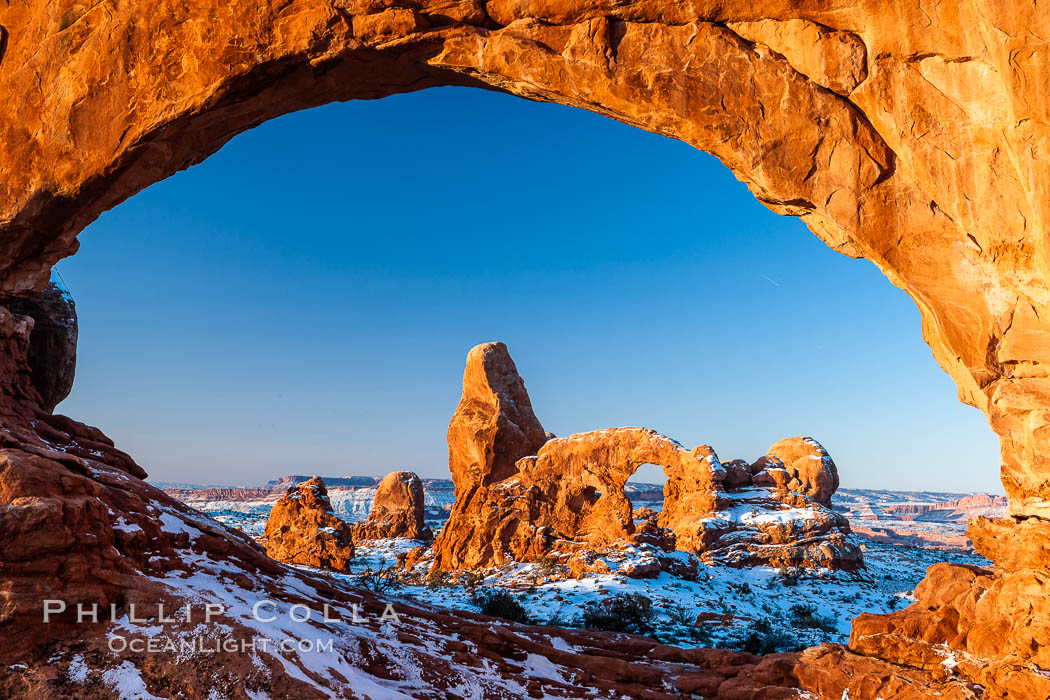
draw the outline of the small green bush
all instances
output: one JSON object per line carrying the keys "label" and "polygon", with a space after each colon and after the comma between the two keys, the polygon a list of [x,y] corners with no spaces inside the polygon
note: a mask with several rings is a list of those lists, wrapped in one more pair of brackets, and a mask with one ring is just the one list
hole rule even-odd
{"label": "small green bush", "polygon": [[763,655],[783,651],[797,651],[802,649],[806,646],[789,635],[786,631],[774,627],[769,620],[763,619],[755,623],[751,631],[729,646],[738,650],[758,655]]}
{"label": "small green bush", "polygon": [[362,587],[377,593],[381,593],[393,591],[399,589],[403,584],[401,572],[396,566],[391,566],[374,570],[370,568],[357,575],[357,583]]}
{"label": "small green bush", "polygon": [[580,619],[580,626],[591,629],[649,635],[653,633],[653,624],[656,614],[651,599],[639,593],[618,593],[601,600],[587,602]]}
{"label": "small green bush", "polygon": [[487,615],[521,623],[530,623],[530,617],[528,612],[516,597],[504,590],[490,590],[476,591],[472,598],[474,604],[478,606],[481,613]]}
{"label": "small green bush", "polygon": [[694,644],[701,646],[709,646],[711,642],[711,634],[707,624],[701,624],[690,627],[688,631],[689,637]]}
{"label": "small green bush", "polygon": [[836,633],[837,629],[832,620],[826,617],[818,615],[815,606],[811,605],[795,604],[789,610],[789,616],[796,627],[803,627],[822,630],[827,633]]}
{"label": "small green bush", "polygon": [[665,611],[672,624],[683,627],[691,627],[698,617],[695,609],[686,607],[680,603],[673,603],[666,606]]}

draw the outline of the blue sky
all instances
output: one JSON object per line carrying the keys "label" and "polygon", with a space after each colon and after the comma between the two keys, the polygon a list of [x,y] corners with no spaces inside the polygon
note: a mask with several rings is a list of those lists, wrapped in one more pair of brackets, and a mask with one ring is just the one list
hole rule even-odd
{"label": "blue sky", "polygon": [[408,468],[428,478],[448,475],[445,429],[457,402],[465,355],[475,343],[501,339],[509,345],[544,427],[558,435],[629,424],[652,427],[688,445],[710,443],[722,458],[755,459],[780,437],[810,434],[828,447],[846,487],[999,491],[997,442],[979,411],[957,403],[955,385],[936,365],[921,338],[917,308],[870,264],[833,253],[797,220],[769,213],[718,161],[684,144],[580,111],[478,90],[445,88],[367,102],[337,104],[277,119],[239,136],[206,162],[158,184],[101,217],[81,235],[81,252],[57,266],[78,304],[81,326],[77,385],[58,410],[101,427],[160,481],[254,485],[283,474],[376,474]]}

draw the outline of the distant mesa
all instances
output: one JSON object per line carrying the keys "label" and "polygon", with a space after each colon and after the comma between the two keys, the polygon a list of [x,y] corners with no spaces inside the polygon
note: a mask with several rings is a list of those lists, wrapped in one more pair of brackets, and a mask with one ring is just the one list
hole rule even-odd
{"label": "distant mesa", "polygon": [[[875,541],[891,544],[974,551],[974,545],[966,535],[966,526],[975,518],[1001,518],[1007,514],[1007,501],[1005,497],[986,494],[972,494],[961,498],[945,499],[950,494],[922,494],[926,497],[916,501],[917,494],[898,494],[876,491],[871,492],[855,491],[837,504],[837,508],[845,513],[854,524],[854,532]],[[894,496],[893,502],[888,502],[888,496]]]}
{"label": "distant mesa", "polygon": [[967,522],[973,517],[979,516],[994,517],[1003,517],[1007,507],[1007,499],[1003,496],[995,496],[988,494],[973,494],[956,500],[925,504],[896,504],[885,507],[885,511],[890,514],[918,516],[914,519],[935,522]]}
{"label": "distant mesa", "polygon": [[310,566],[343,572],[348,571],[354,554],[351,526],[334,514],[324,481],[319,477],[314,477],[304,482],[289,486],[285,495],[272,508],[265,528],[264,541],[267,554],[273,559],[288,563]]}
{"label": "distant mesa", "polygon": [[433,539],[433,533],[425,522],[425,500],[423,484],[419,477],[411,472],[398,471],[390,473],[380,482],[367,520],[353,525],[352,532],[355,541],[360,541],[395,538],[409,538],[428,542]]}
{"label": "distant mesa", "polygon": [[[349,477],[325,477],[325,483],[328,488],[337,487],[353,487],[355,488],[376,486],[380,481],[378,477],[368,476],[351,476]],[[305,482],[314,477],[299,475],[288,475],[269,481],[266,485],[266,489],[286,489],[290,486]]]}
{"label": "distant mesa", "polygon": [[[778,442],[754,465],[738,460],[722,465],[713,449],[705,445],[689,449],[649,428],[623,427],[555,438],[546,433],[534,413],[527,391],[505,344],[489,343],[474,347],[468,355],[461,399],[448,429],[449,463],[455,487],[455,499],[449,519],[434,543],[432,568],[438,570],[487,568],[515,561],[539,561],[552,555],[571,556],[632,543],[656,546],[669,554],[677,550],[695,553],[705,561],[733,566],[767,565],[824,567],[853,570],[864,564],[845,517],[830,510],[830,499],[839,482],[835,463],[813,438],[792,438]],[[627,481],[642,464],[658,464],[665,469],[662,514],[636,514],[625,491]],[[669,555],[664,563],[678,561]]]}

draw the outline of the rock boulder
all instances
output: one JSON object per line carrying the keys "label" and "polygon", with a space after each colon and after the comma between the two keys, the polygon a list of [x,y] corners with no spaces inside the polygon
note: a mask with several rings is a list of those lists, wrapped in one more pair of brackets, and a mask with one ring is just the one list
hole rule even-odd
{"label": "rock boulder", "polygon": [[12,313],[33,318],[33,324],[29,339],[30,344],[26,358],[30,368],[32,385],[40,392],[43,408],[50,412],[71,392],[75,375],[78,325],[75,303],[66,290],[55,283],[51,283],[43,291],[9,299],[3,302]]}
{"label": "rock boulder", "polygon": [[425,513],[424,491],[422,482],[416,474],[409,472],[391,472],[380,482],[367,520],[352,525],[353,540],[358,541],[393,538],[407,538],[429,541],[434,538],[431,529],[426,526],[424,517]]}
{"label": "rock boulder", "polygon": [[494,342],[480,345],[470,350],[464,374],[462,397],[448,427],[449,466],[459,499],[460,484],[486,486],[502,480],[516,473],[515,462],[524,456],[536,454],[548,437],[533,411],[529,396],[504,343]]}
{"label": "rock boulder", "polygon": [[289,487],[285,495],[272,507],[264,534],[266,551],[269,556],[278,561],[340,571],[348,570],[354,551],[351,526],[333,513],[325,484],[319,477],[313,477],[308,481]]}
{"label": "rock boulder", "polygon": [[836,465],[823,446],[811,437],[791,437],[779,441],[769,448],[766,456],[778,459],[788,476],[785,486],[791,491],[805,495],[830,508],[832,494],[839,488],[839,478]]}

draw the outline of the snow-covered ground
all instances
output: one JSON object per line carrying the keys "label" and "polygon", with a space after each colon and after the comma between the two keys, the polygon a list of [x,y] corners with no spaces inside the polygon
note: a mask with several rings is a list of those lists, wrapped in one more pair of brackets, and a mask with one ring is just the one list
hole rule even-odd
{"label": "snow-covered ground", "polygon": [[[396,583],[387,593],[442,607],[480,611],[479,602],[492,590],[505,590],[514,596],[534,623],[562,626],[585,626],[581,618],[588,605],[617,594],[640,594],[651,601],[653,610],[651,635],[668,643],[689,646],[716,646],[762,652],[800,648],[826,641],[846,642],[851,620],[862,612],[883,613],[908,605],[912,591],[930,565],[940,561],[986,565],[984,558],[967,552],[878,543],[860,537],[866,568],[857,573],[763,567],[738,569],[697,563],[697,580],[687,580],[663,571],[653,578],[631,578],[617,571],[653,560],[655,552],[642,546],[625,548],[604,558],[612,573],[590,573],[576,580],[538,564],[514,564],[467,585],[447,576],[427,577],[427,560],[409,574],[395,573]],[[394,566],[398,555],[420,544],[409,539],[359,543],[352,574],[324,574],[354,585],[366,585],[375,578],[361,575]],[[236,512],[224,507],[210,513],[213,517],[256,537],[262,534],[268,508],[258,504],[248,512]],[[680,552],[673,555],[686,561],[696,557]]]}
{"label": "snow-covered ground", "polygon": [[[652,635],[674,645],[744,648],[758,643],[760,651],[806,647],[823,642],[847,642],[851,620],[862,612],[883,613],[906,606],[929,565],[942,561],[982,565],[988,563],[977,555],[864,542],[865,570],[855,574],[797,569],[788,570],[759,567],[738,569],[699,563],[697,581],[685,580],[664,571],[652,579],[636,579],[617,573],[544,581],[540,564],[515,564],[470,586],[435,580],[410,581],[396,590],[405,597],[445,607],[478,611],[478,593],[493,588],[505,589],[515,595],[534,623],[562,626],[583,626],[580,619],[588,603],[622,593],[639,593],[652,601],[655,614]],[[404,551],[419,543],[404,540],[379,542],[359,547],[355,571],[375,570],[395,563],[397,551]],[[624,566],[646,558],[647,552],[632,547],[623,559]],[[355,576],[328,574],[352,582]],[[761,631],[758,640],[751,636],[757,630]]]}

